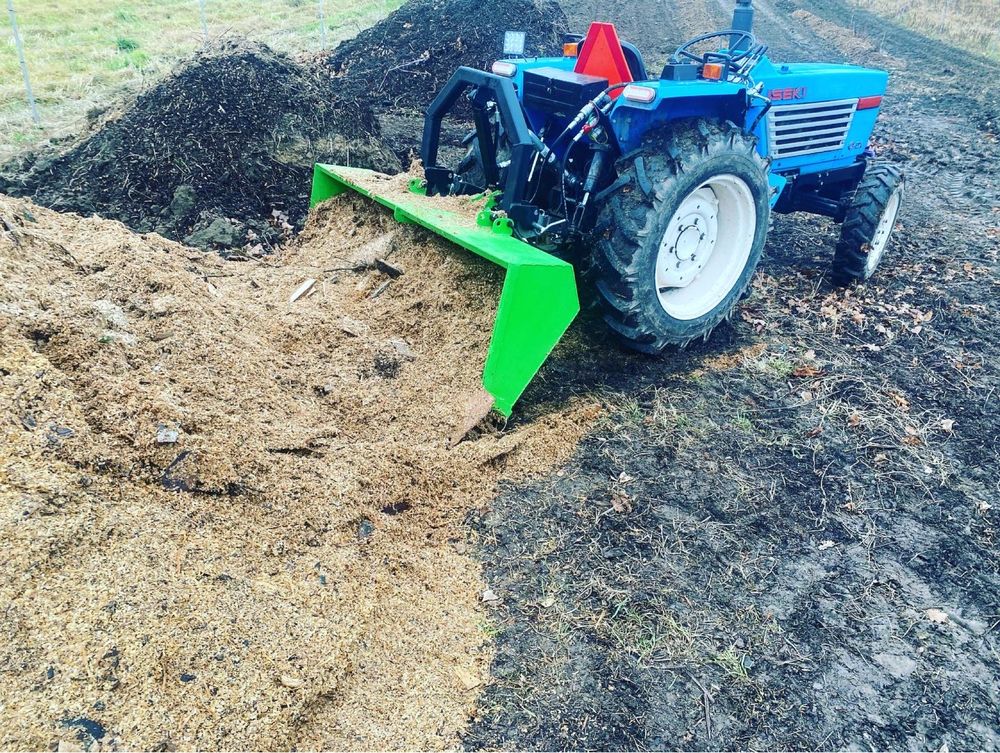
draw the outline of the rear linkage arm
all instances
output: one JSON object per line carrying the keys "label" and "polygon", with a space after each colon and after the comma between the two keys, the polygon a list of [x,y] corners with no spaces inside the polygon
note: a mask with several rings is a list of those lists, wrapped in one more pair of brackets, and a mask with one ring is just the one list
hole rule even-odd
{"label": "rear linkage arm", "polygon": [[454,175],[449,169],[438,165],[441,128],[444,116],[452,109],[460,96],[470,87],[477,87],[481,93],[474,98],[474,118],[487,177],[495,181],[499,175],[488,114],[485,109],[485,92],[491,93],[497,105],[502,125],[511,145],[511,160],[501,200],[501,207],[506,211],[525,200],[531,161],[541,145],[539,140],[531,131],[522,110],[512,80],[468,67],[460,67],[429,107],[426,113],[421,152],[421,157],[425,168],[428,195],[445,195],[449,193]]}

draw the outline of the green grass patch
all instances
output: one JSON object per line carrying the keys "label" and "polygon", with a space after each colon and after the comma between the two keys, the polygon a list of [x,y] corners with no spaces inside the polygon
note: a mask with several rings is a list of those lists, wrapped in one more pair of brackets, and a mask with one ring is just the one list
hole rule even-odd
{"label": "green grass patch", "polygon": [[120,8],[114,11],[114,20],[120,23],[127,24],[137,23],[139,20],[138,16],[130,10],[125,8]]}
{"label": "green grass patch", "polygon": [[739,683],[748,683],[750,680],[748,672],[745,665],[743,655],[737,652],[735,648],[729,648],[724,651],[715,655],[712,660],[714,664],[718,665],[733,680]]}
{"label": "green grass patch", "polygon": [[120,71],[128,68],[132,68],[140,71],[147,69],[150,65],[149,55],[139,50],[133,50],[119,55],[107,61],[106,68],[111,71]]}
{"label": "green grass patch", "polygon": [[[168,73],[179,60],[204,46],[198,1],[192,0],[158,0],[154,3],[130,4],[109,3],[104,0],[14,0],[29,70],[45,129],[33,129],[14,44],[0,44],[0,161],[58,132],[76,129],[84,122],[86,111],[146,85],[155,75]],[[206,20],[210,38],[242,37],[263,43],[280,52],[293,54],[319,51],[322,42],[314,0],[212,0],[206,4]],[[402,4],[402,0],[326,0],[327,40],[331,47],[384,17]],[[15,138],[14,134],[30,134],[27,142]]]}
{"label": "green grass patch", "polygon": [[122,52],[130,52],[136,50],[140,47],[140,43],[133,39],[120,36],[116,38],[115,44],[117,49]]}

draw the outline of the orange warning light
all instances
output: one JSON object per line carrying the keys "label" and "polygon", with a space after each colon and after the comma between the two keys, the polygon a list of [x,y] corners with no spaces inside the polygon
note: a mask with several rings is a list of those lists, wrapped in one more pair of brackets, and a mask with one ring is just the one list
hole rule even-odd
{"label": "orange warning light", "polygon": [[723,73],[723,65],[719,63],[705,63],[702,69],[702,78],[709,80],[721,80]]}

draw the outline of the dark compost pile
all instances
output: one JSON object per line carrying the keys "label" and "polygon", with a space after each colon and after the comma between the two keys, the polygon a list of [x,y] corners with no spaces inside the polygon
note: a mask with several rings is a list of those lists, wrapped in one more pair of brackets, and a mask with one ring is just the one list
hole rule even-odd
{"label": "dark compost pile", "polygon": [[382,145],[374,115],[364,103],[335,96],[326,79],[263,46],[229,43],[197,55],[62,153],[35,155],[21,176],[0,185],[0,190],[29,197],[56,210],[98,214],[119,220],[141,232],[153,231],[206,248],[274,240],[288,224],[300,223],[307,208],[312,165],[317,159],[387,170],[399,168],[393,154]]}
{"label": "dark compost pile", "polygon": [[509,29],[527,33],[527,55],[555,54],[569,25],[558,3],[548,0],[412,0],[374,26],[338,46],[327,61],[337,78],[337,89],[343,98],[369,102],[380,113],[388,109],[423,111],[460,65],[486,69],[503,54],[503,33]]}

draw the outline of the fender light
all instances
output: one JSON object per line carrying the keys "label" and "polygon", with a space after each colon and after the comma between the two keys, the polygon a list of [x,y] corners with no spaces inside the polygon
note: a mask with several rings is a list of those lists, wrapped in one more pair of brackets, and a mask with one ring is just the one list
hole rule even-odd
{"label": "fender light", "polygon": [[517,69],[516,64],[504,61],[498,61],[493,63],[491,69],[494,74],[501,76],[510,78],[515,76]]}
{"label": "fender light", "polygon": [[858,100],[857,110],[862,110],[878,108],[881,105],[883,97],[881,96],[870,96],[868,97],[863,97]]}
{"label": "fender light", "polygon": [[573,42],[569,43],[565,43],[563,46],[563,57],[569,57],[574,58],[579,56],[579,46],[580,46],[578,42]]}
{"label": "fender light", "polygon": [[657,94],[657,90],[653,88],[642,86],[630,85],[625,87],[622,95],[626,100],[646,104],[653,102]]}

